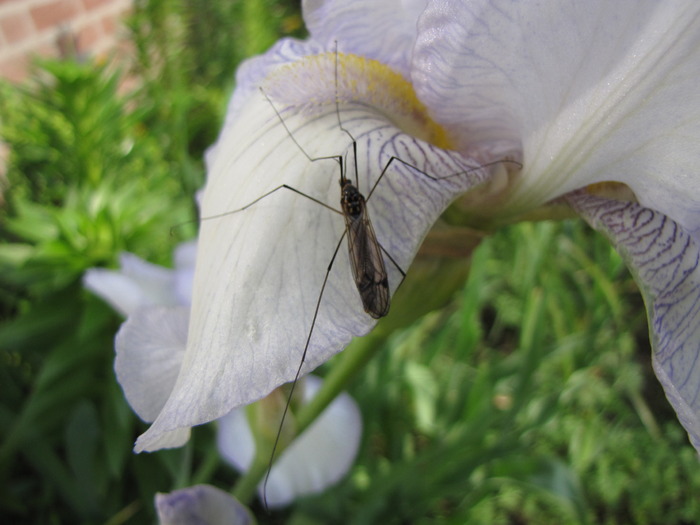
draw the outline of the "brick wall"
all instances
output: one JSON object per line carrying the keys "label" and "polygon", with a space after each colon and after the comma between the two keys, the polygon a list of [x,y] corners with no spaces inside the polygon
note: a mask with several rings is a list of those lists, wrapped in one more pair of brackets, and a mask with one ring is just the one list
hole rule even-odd
{"label": "brick wall", "polygon": [[32,55],[37,55],[54,57],[75,54],[100,57],[116,50],[123,30],[120,22],[121,16],[131,8],[131,0],[0,0],[0,77],[16,82],[26,78]]}

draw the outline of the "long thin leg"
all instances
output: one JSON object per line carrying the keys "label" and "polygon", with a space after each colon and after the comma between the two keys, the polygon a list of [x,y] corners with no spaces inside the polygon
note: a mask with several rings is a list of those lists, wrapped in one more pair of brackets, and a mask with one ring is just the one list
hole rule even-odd
{"label": "long thin leg", "polygon": [[269,191],[241,208],[223,213],[207,217],[201,219],[201,221],[215,219],[230,215],[245,210],[260,201],[279,190],[284,189],[290,190],[338,214],[342,215],[342,212],[317,199],[306,194],[297,189],[286,184],[283,184]]}
{"label": "long thin leg", "polygon": [[283,426],[291,401],[292,397],[304,363],[319,311],[321,302],[326,285],[333,265],[347,231],[344,231],[334,251],[326,272],[318,298],[315,309],[310,328],[302,355],[299,366],[296,372],[288,397],[270,457],[269,463],[263,486],[263,504],[267,509],[266,489],[271,469],[274,461],[276,449],[277,449]]}
{"label": "long thin leg", "polygon": [[[335,99],[336,115],[339,127],[352,141],[354,163],[355,179],[355,186],[357,187],[359,183],[357,160],[357,142],[353,135],[343,125],[340,115],[338,89],[338,43],[336,39],[335,44]],[[347,175],[341,168],[341,179]]]}
{"label": "long thin leg", "polygon": [[389,253],[379,242],[378,244],[381,250],[386,256],[393,264],[400,273],[401,273],[402,277],[401,281],[397,287],[396,290],[399,288],[406,276],[405,272],[401,267]]}
{"label": "long thin leg", "polygon": [[309,161],[314,162],[320,160],[335,160],[341,164],[341,172],[342,170],[342,155],[337,155],[325,156],[312,158],[299,143],[291,132],[281,115],[272,101],[262,88],[260,86],[259,89],[275,112],[280,122],[293,142]]}
{"label": "long thin leg", "polygon": [[391,164],[395,161],[399,162],[420,174],[434,181],[444,180],[469,173],[477,170],[486,167],[501,163],[513,163],[522,169],[522,164],[516,161],[508,159],[503,159],[487,163],[464,170],[442,177],[436,177],[413,165],[395,156],[392,156],[382,170],[379,176],[373,185],[366,199],[368,201],[381,180],[388,171]]}

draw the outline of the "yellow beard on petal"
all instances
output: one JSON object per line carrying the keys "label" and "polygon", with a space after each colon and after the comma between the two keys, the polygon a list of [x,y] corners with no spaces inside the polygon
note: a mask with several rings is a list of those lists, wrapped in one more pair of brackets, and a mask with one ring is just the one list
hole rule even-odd
{"label": "yellow beard on petal", "polygon": [[451,142],[446,131],[431,118],[425,105],[418,99],[411,83],[399,73],[378,61],[351,54],[330,52],[306,57],[296,62],[282,66],[274,71],[261,86],[283,113],[288,108],[311,115],[324,111],[335,110],[336,99],[341,110],[348,106],[363,106],[376,116],[382,116],[402,131],[444,149],[451,149]]}

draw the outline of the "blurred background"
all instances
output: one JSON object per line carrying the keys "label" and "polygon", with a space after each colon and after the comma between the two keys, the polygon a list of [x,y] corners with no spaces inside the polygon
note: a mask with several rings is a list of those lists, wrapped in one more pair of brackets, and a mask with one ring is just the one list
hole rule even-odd
{"label": "blurred background", "polygon": [[[201,482],[229,490],[238,475],[217,456],[212,425],[195,428],[190,443],[181,449],[134,456],[132,442],[146,427],[129,409],[113,373],[113,339],[122,319],[104,303],[83,289],[80,278],[88,267],[116,268],[120,252],[130,251],[154,263],[170,266],[174,246],[197,233],[194,195],[204,181],[203,152],[216,139],[240,60],[264,51],[280,37],[306,37],[298,2],[265,0],[0,0],[0,227],[0,519],[2,523],[89,524],[155,523],[154,495]],[[359,457],[344,481],[320,495],[301,499],[289,508],[268,514],[254,504],[259,523],[515,523],[691,524],[700,522],[700,473],[697,458],[651,370],[645,308],[635,284],[613,248],[579,221],[527,223],[499,230],[474,252],[469,278],[455,286],[452,302],[403,329],[371,340],[385,347],[348,389],[360,406],[366,427]]]}

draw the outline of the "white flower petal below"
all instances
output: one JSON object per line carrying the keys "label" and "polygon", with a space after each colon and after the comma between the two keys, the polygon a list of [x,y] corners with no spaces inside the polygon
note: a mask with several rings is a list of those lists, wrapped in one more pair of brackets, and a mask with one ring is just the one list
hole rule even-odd
{"label": "white flower petal below", "polygon": [[129,316],[141,306],[150,305],[172,305],[183,304],[179,299],[176,284],[177,275],[176,271],[150,263],[131,253],[125,252],[120,255],[120,270],[90,269],[85,272],[83,279],[84,286],[107,302],[116,310],[125,316]]}
{"label": "white flower petal below", "polygon": [[148,299],[138,283],[131,278],[118,271],[96,268],[91,268],[86,271],[83,277],[83,284],[86,288],[109,304],[115,310],[126,317],[135,311],[141,305],[148,302]]}
{"label": "white flower petal below", "polygon": [[174,261],[175,271],[173,287],[179,304],[186,305],[190,305],[192,298],[192,289],[196,259],[197,245],[196,241],[181,243],[176,249],[174,255]]}
{"label": "white flower petal below", "polygon": [[662,214],[633,203],[623,203],[587,194],[582,191],[568,197],[569,202],[593,227],[608,236],[629,265],[643,293],[647,307],[653,351],[652,360],[656,374],[696,449],[700,452],[700,246],[681,226]]}
{"label": "white flower petal below", "polygon": [[187,307],[150,307],[139,308],[123,323],[115,339],[116,358],[115,367],[117,378],[131,407],[144,421],[151,422],[158,416],[171,393],[180,370],[186,345],[189,311]]}
{"label": "white flower petal below", "polygon": [[249,510],[229,494],[215,487],[208,485],[197,485],[183,489],[174,491],[167,494],[159,493],[154,497],[160,525],[252,525],[254,521]]}
{"label": "white flower petal below", "polygon": [[175,292],[173,283],[174,277],[174,270],[150,263],[131,253],[125,252],[120,255],[120,262],[121,272],[135,281],[144,293],[146,300],[141,304],[174,305],[179,304]]}
{"label": "white flower petal below", "polygon": [[[321,492],[341,479],[350,469],[358,451],[362,433],[362,420],[358,406],[348,394],[342,392],[326,409],[313,424],[286,449],[274,464],[269,476],[265,498],[269,507],[277,507],[289,504],[297,497]],[[223,458],[241,471],[245,471],[250,467],[255,451],[254,439],[245,414],[245,407],[233,411],[219,420],[218,447]],[[323,383],[320,378],[310,375],[305,378],[305,402],[313,398]],[[263,483],[257,488],[262,499]]]}

